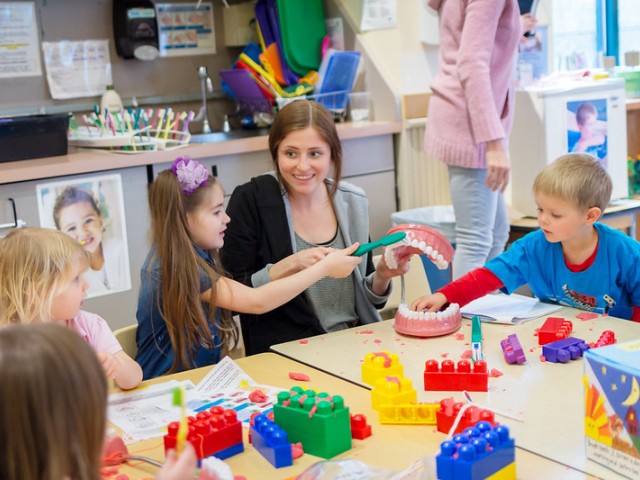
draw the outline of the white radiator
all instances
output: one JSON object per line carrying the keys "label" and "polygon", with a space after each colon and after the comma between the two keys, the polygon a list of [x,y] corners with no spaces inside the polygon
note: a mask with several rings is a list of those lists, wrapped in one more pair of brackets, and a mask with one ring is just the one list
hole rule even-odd
{"label": "white radiator", "polygon": [[399,203],[399,210],[405,210],[427,206],[451,204],[451,199],[446,165],[437,161],[427,159],[423,151],[423,143],[426,118],[406,120],[400,136],[397,169],[397,179]]}

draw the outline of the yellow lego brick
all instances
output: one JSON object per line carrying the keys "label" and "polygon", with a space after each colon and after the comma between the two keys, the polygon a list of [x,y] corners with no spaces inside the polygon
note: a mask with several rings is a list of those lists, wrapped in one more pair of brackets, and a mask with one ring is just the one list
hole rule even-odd
{"label": "yellow lego brick", "polygon": [[362,381],[369,385],[374,386],[377,379],[389,376],[398,377],[403,377],[403,366],[400,364],[398,356],[387,351],[380,351],[366,354],[362,366]]}
{"label": "yellow lego brick", "polygon": [[417,392],[412,386],[411,380],[406,378],[390,377],[385,377],[377,380],[371,393],[372,397],[372,407],[375,411],[382,405],[389,405],[417,403]]}
{"label": "yellow lego brick", "polygon": [[486,478],[486,480],[516,480],[516,466],[515,461]]}
{"label": "yellow lego brick", "polygon": [[404,424],[427,425],[437,425],[436,413],[440,408],[440,403],[431,404],[425,403],[423,404],[409,404],[387,405],[381,405],[378,409],[380,424]]}

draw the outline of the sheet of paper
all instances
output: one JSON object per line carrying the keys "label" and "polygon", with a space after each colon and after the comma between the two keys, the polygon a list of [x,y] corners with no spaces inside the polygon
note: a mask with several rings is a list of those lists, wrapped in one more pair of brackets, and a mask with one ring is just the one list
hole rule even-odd
{"label": "sheet of paper", "polygon": [[471,317],[476,315],[480,316],[483,321],[489,321],[499,323],[512,324],[548,315],[564,307],[558,305],[543,303],[535,298],[514,294],[510,295],[500,294],[490,294],[473,301],[461,308],[462,315],[466,317]]}
{"label": "sheet of paper", "polygon": [[378,29],[395,28],[397,25],[397,7],[396,0],[362,0],[362,14],[360,30],[363,31]]}
{"label": "sheet of paper", "polygon": [[213,15],[213,6],[211,2],[202,2],[198,3],[156,3],[159,33],[160,55],[164,57],[211,54],[216,54],[215,33]]}
{"label": "sheet of paper", "polygon": [[245,385],[250,386],[257,383],[239,367],[231,358],[227,356],[220,361],[196,386],[196,391],[202,394],[220,393],[231,390],[235,390]]}
{"label": "sheet of paper", "polygon": [[108,85],[113,84],[108,44],[108,40],[87,40],[79,41],[42,42],[47,79],[52,99],[64,99],[102,95]]}
{"label": "sheet of paper", "polygon": [[36,22],[34,2],[3,2],[0,6],[0,78],[38,76],[42,74],[41,68],[38,36]]}

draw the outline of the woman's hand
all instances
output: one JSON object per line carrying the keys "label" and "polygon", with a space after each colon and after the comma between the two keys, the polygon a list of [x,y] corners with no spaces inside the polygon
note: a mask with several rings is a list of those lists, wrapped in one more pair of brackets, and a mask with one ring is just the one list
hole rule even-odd
{"label": "woman's hand", "polygon": [[486,149],[487,171],[486,184],[491,191],[499,190],[503,193],[509,181],[510,169],[510,158],[508,152],[505,147],[503,139],[486,142]]}
{"label": "woman's hand", "polygon": [[435,312],[440,311],[443,306],[447,303],[447,299],[442,293],[438,292],[437,293],[423,296],[414,301],[411,305],[411,309],[417,311],[422,311],[426,310],[430,312]]}
{"label": "woman's hand", "polygon": [[372,280],[371,290],[377,295],[381,296],[385,294],[389,288],[389,284],[392,278],[397,276],[406,274],[410,269],[410,262],[409,262],[411,255],[404,256],[397,259],[398,266],[394,269],[389,268],[385,260],[384,251],[376,266],[376,270]]}

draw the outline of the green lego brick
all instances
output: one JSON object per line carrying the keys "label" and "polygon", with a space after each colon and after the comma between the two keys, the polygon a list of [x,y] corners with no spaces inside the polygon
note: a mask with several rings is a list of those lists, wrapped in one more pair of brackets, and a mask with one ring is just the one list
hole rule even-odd
{"label": "green lego brick", "polygon": [[344,406],[344,399],[340,396],[332,396],[327,393],[318,393],[298,387],[292,388],[290,392],[280,392],[274,409],[274,420],[276,424],[286,431],[290,442],[294,443],[301,442],[306,453],[327,459],[331,458],[350,449],[352,445],[349,408]]}

